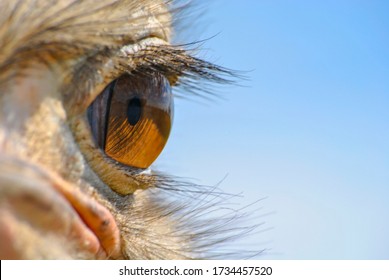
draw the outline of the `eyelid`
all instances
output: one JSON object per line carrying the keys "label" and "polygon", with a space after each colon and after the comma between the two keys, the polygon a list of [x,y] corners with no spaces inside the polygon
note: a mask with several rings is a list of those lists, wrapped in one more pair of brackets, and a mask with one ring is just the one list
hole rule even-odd
{"label": "eyelid", "polygon": [[165,41],[156,37],[150,37],[139,41],[138,43],[134,44],[127,45],[121,48],[120,51],[124,57],[132,56],[133,55],[149,47],[154,46],[152,47],[161,46],[168,46],[169,44]]}
{"label": "eyelid", "polygon": [[[155,73],[163,74],[169,81],[172,86],[179,86],[184,89],[186,94],[200,95],[211,92],[211,88],[215,83],[222,84],[235,84],[235,78],[243,78],[235,72],[190,55],[183,47],[187,47],[189,45],[173,46],[158,38],[153,37],[151,38],[146,38],[134,44],[128,45],[123,47],[119,50],[114,52],[108,50],[88,59],[92,62],[84,62],[78,67],[78,71],[72,75],[71,81],[64,86],[65,105],[70,115],[76,115],[83,114],[88,107],[106,86],[111,82],[126,73],[133,75],[137,74],[146,75],[152,75]],[[73,95],[77,91],[77,98],[68,98],[69,102],[67,104],[66,95]],[[199,79],[203,82],[200,88],[198,83]]]}
{"label": "eyelid", "polygon": [[[73,78],[70,84],[73,92],[76,91],[86,95],[77,102],[82,104],[82,113],[87,108],[104,89],[109,84],[124,74],[137,72],[140,63],[135,57],[137,53],[150,47],[169,46],[169,44],[165,41],[156,37],[152,37],[143,39],[136,43],[127,45],[114,53],[96,54],[95,57],[89,58],[90,62],[82,62],[82,64],[77,71],[73,74]],[[86,89],[79,88],[86,84],[90,87]],[[98,69],[96,72],[90,71],[91,68]],[[75,105],[71,104],[66,107],[70,108]]]}
{"label": "eyelid", "polygon": [[[103,49],[90,56],[85,58],[70,65],[71,70],[68,74],[68,77],[64,77],[65,82],[60,89],[64,96],[64,104],[70,116],[75,115],[83,114],[88,107],[103,90],[110,83],[126,73],[133,73],[138,69],[137,61],[133,60],[136,53],[151,45],[169,45],[164,40],[154,37],[143,39],[136,43],[127,45],[118,50]],[[65,98],[68,96],[72,96],[72,98]]]}

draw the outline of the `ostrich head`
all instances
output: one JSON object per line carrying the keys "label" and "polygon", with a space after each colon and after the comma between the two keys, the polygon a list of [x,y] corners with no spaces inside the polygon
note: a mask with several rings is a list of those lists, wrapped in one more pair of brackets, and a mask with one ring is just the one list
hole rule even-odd
{"label": "ostrich head", "polygon": [[171,45],[172,27],[172,9],[170,1],[142,0],[105,0],[101,1],[83,0],[5,0],[0,3],[0,247],[0,258],[85,258],[180,259],[201,257],[208,244],[203,240],[212,233],[208,225],[190,226],[198,214],[185,209],[185,203],[172,203],[162,199],[161,190],[173,191],[175,184],[171,177],[159,174],[148,168],[163,148],[169,135],[172,120],[173,106],[172,87],[195,88],[197,80],[223,81],[222,77],[227,71],[190,55],[181,47]]}

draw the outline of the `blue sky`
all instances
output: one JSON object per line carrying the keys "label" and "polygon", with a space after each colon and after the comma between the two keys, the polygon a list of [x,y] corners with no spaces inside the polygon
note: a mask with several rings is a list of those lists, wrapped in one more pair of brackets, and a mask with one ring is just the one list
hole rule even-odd
{"label": "blue sky", "polygon": [[156,167],[174,174],[194,178],[198,183],[213,185],[229,174],[220,187],[227,192],[243,194],[241,205],[266,197],[261,203],[263,214],[272,213],[259,219],[272,229],[250,237],[251,243],[271,249],[264,259],[389,259],[389,5],[388,1],[224,1],[218,0],[211,3],[197,28],[193,39],[203,39],[218,35],[205,43],[202,57],[231,69],[248,70],[248,81],[242,81],[243,87],[224,87],[217,90],[224,99],[211,102],[176,101],[173,132],[166,148],[156,163]]}

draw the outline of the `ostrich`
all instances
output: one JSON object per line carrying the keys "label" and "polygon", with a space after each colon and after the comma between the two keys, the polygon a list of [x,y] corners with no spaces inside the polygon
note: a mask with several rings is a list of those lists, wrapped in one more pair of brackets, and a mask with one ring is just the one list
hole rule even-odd
{"label": "ostrich", "polygon": [[[0,259],[187,259],[207,257],[208,248],[217,241],[213,236],[218,233],[220,224],[200,220],[202,213],[207,211],[206,199],[196,196],[196,190],[191,192],[189,184],[181,183],[171,176],[161,174],[149,168],[162,150],[168,138],[172,122],[173,106],[172,87],[195,92],[199,89],[197,81],[223,82],[230,71],[197,58],[190,54],[185,45],[175,46],[170,43],[173,32],[174,14],[182,11],[169,1],[157,0],[2,0],[0,4],[0,233]],[[191,207],[165,198],[172,193],[184,193],[188,190],[197,205]]]}

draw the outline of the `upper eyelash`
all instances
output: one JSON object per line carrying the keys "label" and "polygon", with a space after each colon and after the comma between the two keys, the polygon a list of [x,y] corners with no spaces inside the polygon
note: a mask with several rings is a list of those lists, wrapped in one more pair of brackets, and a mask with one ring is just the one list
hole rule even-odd
{"label": "upper eyelash", "polygon": [[[94,99],[105,86],[125,73],[132,75],[152,75],[156,72],[163,74],[179,91],[175,91],[175,96],[180,97],[186,97],[197,96],[209,99],[209,98],[215,91],[214,83],[221,84],[230,84],[243,77],[237,71],[233,71],[219,66],[193,56],[189,54],[190,50],[185,50],[180,46],[174,46],[166,44],[142,46],[140,43],[131,53],[125,54],[121,50],[114,52],[107,50],[97,53],[93,56],[89,57],[87,61],[81,61],[70,74],[69,83],[63,85],[61,90],[65,96],[71,95],[75,92],[80,93],[69,100],[68,108],[73,108],[79,107],[79,112],[82,112]],[[109,67],[109,71],[102,75],[98,70],[105,66],[105,62],[111,59],[113,65]],[[201,80],[201,86],[197,82]],[[79,104],[75,107],[74,104]]]}
{"label": "upper eyelash", "polygon": [[172,85],[185,88],[185,90],[197,95],[201,95],[200,91],[209,92],[203,83],[201,88],[196,85],[195,81],[201,80],[206,83],[208,82],[212,83],[227,84],[235,83],[235,80],[241,78],[238,72],[217,65],[206,61],[191,55],[188,51],[183,49],[182,46],[174,46],[173,45],[149,45],[132,53],[130,58],[124,56],[119,59],[118,64],[116,68],[121,72],[126,72],[132,74],[149,75],[158,72],[166,76],[171,81]]}

